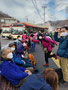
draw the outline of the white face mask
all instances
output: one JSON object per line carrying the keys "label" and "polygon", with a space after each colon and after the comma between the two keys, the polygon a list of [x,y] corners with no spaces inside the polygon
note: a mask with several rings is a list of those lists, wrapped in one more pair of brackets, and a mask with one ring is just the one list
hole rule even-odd
{"label": "white face mask", "polygon": [[61,36],[67,36],[68,34],[68,33],[64,32],[63,33],[62,31]]}
{"label": "white face mask", "polygon": [[24,35],[26,35],[25,33]]}
{"label": "white face mask", "polygon": [[26,43],[23,43],[23,46],[26,46]]}
{"label": "white face mask", "polygon": [[8,59],[12,59],[13,57],[13,55],[11,51],[7,56]]}
{"label": "white face mask", "polygon": [[42,39],[42,36],[39,36],[39,39]]}
{"label": "white face mask", "polygon": [[21,40],[21,38],[18,39]]}
{"label": "white face mask", "polygon": [[11,52],[15,51],[15,48],[10,48]]}
{"label": "white face mask", "polygon": [[24,55],[22,55],[22,58],[24,58]]}

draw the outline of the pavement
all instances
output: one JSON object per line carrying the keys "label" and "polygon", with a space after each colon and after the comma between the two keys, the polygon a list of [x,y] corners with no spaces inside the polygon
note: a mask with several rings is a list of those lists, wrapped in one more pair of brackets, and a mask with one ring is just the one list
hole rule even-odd
{"label": "pavement", "polygon": [[[45,62],[44,53],[41,45],[40,44],[36,44],[35,51],[33,54],[35,56],[36,62],[36,68],[40,70],[41,72],[47,67],[45,67],[42,65],[46,63]],[[55,69],[59,68],[60,67],[59,62],[59,56],[57,60],[53,58],[50,58],[49,61],[49,67]],[[1,46],[4,47],[8,45],[6,44],[8,44],[14,41],[14,40],[3,39],[2,37],[1,42]],[[66,88],[66,86],[61,84],[61,85],[58,86],[58,90],[68,90],[68,85]],[[54,48],[52,53],[56,53],[58,47],[56,47]]]}
{"label": "pavement", "polygon": [[[42,65],[46,63],[45,62],[44,53],[42,48],[40,44],[39,46],[37,43],[35,50],[35,52],[33,54],[35,57],[37,65],[36,68],[40,70],[41,72],[45,70],[46,67],[45,67]],[[52,58],[49,59],[49,67],[55,69],[56,69],[60,68],[59,61],[59,56],[58,59]],[[66,86],[62,84],[58,86],[58,90],[68,90],[68,86]],[[58,47],[56,47],[54,48],[52,53],[56,53]]]}

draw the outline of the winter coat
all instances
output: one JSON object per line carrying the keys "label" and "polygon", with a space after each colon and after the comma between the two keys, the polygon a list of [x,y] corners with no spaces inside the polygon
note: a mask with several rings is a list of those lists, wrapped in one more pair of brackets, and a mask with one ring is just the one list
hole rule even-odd
{"label": "winter coat", "polygon": [[23,38],[24,40],[29,36],[27,34],[23,34],[22,36],[22,40]]}
{"label": "winter coat", "polygon": [[25,68],[17,66],[14,62],[3,59],[2,58],[3,61],[0,66],[0,72],[1,70],[0,75],[2,75],[3,76],[10,81],[13,85],[17,85],[20,81],[22,79],[28,76],[28,74],[24,72],[25,70]]}
{"label": "winter coat", "polygon": [[51,43],[56,45],[56,42],[50,39],[45,36],[45,41],[42,40],[42,44],[43,48],[47,48],[49,50],[47,51],[52,51],[52,48]]}
{"label": "winter coat", "polygon": [[20,44],[17,48],[16,53],[17,57],[21,58],[21,56],[24,52],[24,48],[22,44]]}
{"label": "winter coat", "polygon": [[32,42],[37,43],[39,43],[39,40],[32,40]]}
{"label": "winter coat", "polygon": [[59,46],[57,51],[57,55],[61,57],[68,58],[68,36],[65,38],[62,37],[58,38],[58,34],[59,33],[55,32],[54,37],[55,41],[59,42]]}
{"label": "winter coat", "polygon": [[[21,65],[24,67],[33,67],[33,65],[31,65],[30,61],[27,59],[18,58],[14,52],[13,54],[13,60],[16,64]],[[24,64],[24,62],[25,60],[26,64]],[[23,61],[21,61],[22,59]]]}
{"label": "winter coat", "polygon": [[52,90],[52,89],[46,82],[42,76],[38,74],[33,74],[29,76],[28,75],[27,79],[19,89],[20,90]]}
{"label": "winter coat", "polygon": [[20,40],[16,39],[18,40],[14,41],[14,43],[16,46],[17,47],[21,44],[22,44]]}
{"label": "winter coat", "polygon": [[12,58],[15,63],[18,64],[22,64],[23,66],[24,62],[22,60],[21,62],[22,58],[18,58],[14,52],[13,54],[13,58]]}

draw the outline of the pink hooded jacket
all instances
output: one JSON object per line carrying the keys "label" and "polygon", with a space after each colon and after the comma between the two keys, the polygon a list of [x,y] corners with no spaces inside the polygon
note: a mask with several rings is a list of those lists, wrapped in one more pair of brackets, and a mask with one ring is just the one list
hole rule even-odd
{"label": "pink hooded jacket", "polygon": [[51,43],[55,44],[56,46],[56,42],[50,39],[45,36],[45,41],[42,40],[42,44],[43,48],[47,47],[48,49],[48,51],[52,51],[52,48]]}
{"label": "pink hooded jacket", "polygon": [[24,40],[29,36],[27,34],[23,34],[22,36],[22,40],[23,38]]}

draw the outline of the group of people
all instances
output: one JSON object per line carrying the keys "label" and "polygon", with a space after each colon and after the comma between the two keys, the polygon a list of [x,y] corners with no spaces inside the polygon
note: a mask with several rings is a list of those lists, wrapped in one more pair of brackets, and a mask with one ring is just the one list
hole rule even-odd
{"label": "group of people", "polygon": [[[50,65],[49,64],[48,58],[55,57],[53,58],[57,59],[57,55],[60,56],[60,61],[63,74],[63,78],[65,82],[68,82],[68,76],[67,78],[68,72],[68,41],[67,43],[68,39],[68,27],[62,27],[61,30],[62,33],[61,33],[60,37],[58,37],[58,33],[60,30],[58,27],[55,32],[54,37],[55,40],[52,39],[47,36],[45,32],[35,32],[27,33],[25,31],[21,38],[19,35],[16,40],[12,43],[9,44],[8,47],[5,48],[1,50],[1,62],[2,62],[0,66],[0,72],[1,70],[0,75],[1,75],[10,81],[14,86],[19,87],[19,90],[57,90],[58,84],[58,76],[54,69],[50,68],[45,69],[43,72],[39,72],[38,74],[35,74],[35,67],[31,62],[28,57],[29,53],[34,52],[35,52],[35,47],[36,43],[40,44],[41,42],[41,45],[43,48],[45,59],[46,64],[42,65],[45,67]],[[56,53],[51,55],[52,50],[55,45],[57,45],[57,43],[55,41],[59,42],[59,46],[58,51],[56,56]]]}

